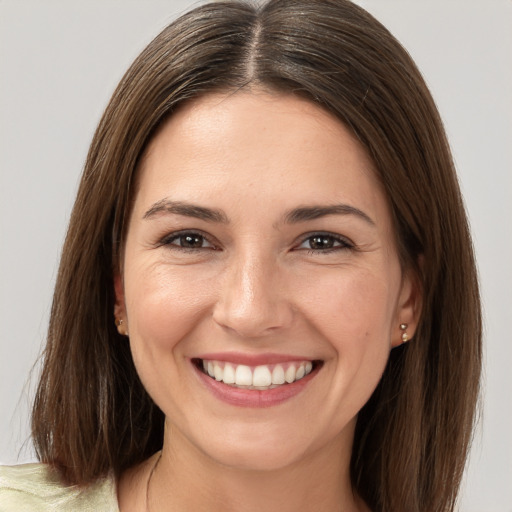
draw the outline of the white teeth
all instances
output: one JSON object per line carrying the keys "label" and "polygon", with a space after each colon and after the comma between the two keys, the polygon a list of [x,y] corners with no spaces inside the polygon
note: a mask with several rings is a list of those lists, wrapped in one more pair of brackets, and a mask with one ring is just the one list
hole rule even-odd
{"label": "white teeth", "polygon": [[284,384],[285,380],[285,374],[284,370],[282,366],[278,364],[274,368],[272,372],[272,378],[271,382],[275,385],[279,385]]}
{"label": "white teeth", "polygon": [[293,363],[277,364],[273,366],[262,365],[252,368],[246,365],[240,365],[219,361],[212,361],[202,360],[203,371],[216,380],[224,382],[225,384],[252,389],[265,390],[282,385],[286,383],[290,384],[301,379],[310,373],[313,368],[313,362],[308,361]]}
{"label": "white teeth", "polygon": [[223,379],[223,370],[219,365],[219,364],[214,363],[214,376],[217,381],[222,381]]}
{"label": "white teeth", "polygon": [[287,369],[285,373],[285,379],[287,383],[291,383],[295,381],[296,374],[296,370],[294,365],[292,363]]}
{"label": "white teeth", "polygon": [[226,363],[224,367],[224,369],[223,382],[227,384],[234,384],[236,381],[235,375],[235,371],[232,365],[228,363]]}
{"label": "white teeth", "polygon": [[235,383],[239,385],[252,386],[252,373],[250,367],[243,365],[238,365],[236,369],[235,376]]}
{"label": "white teeth", "polygon": [[271,373],[268,367],[264,366],[259,366],[254,369],[252,380],[252,386],[264,387],[272,385],[272,378]]}

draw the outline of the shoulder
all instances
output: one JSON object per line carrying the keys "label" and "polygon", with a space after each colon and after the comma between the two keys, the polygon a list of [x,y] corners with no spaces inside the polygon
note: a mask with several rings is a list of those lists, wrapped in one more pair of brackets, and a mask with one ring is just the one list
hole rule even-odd
{"label": "shoulder", "polygon": [[98,512],[118,512],[115,482],[113,478],[106,478],[84,489],[66,486],[61,483],[56,472],[47,465],[39,463],[14,466],[0,466],[0,512]]}

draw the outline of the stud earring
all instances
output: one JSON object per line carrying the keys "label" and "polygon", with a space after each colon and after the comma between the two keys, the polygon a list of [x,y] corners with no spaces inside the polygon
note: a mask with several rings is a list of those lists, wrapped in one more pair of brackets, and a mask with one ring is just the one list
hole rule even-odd
{"label": "stud earring", "polygon": [[403,323],[400,324],[400,330],[402,331],[401,338],[403,344],[409,340],[409,336],[406,330],[409,324]]}
{"label": "stud earring", "polygon": [[126,336],[128,335],[128,331],[123,327],[124,321],[123,323],[123,319],[120,319],[116,318],[115,320],[115,324],[119,333],[120,334]]}

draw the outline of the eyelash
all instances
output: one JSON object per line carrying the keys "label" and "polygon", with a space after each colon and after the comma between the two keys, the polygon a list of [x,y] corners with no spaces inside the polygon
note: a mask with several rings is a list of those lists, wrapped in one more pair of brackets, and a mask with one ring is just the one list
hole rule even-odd
{"label": "eyelash", "polygon": [[[170,234],[166,236],[159,242],[158,246],[172,246],[173,250],[177,250],[187,252],[195,252],[199,250],[206,250],[204,249],[213,250],[218,250],[217,246],[212,242],[208,236],[204,234],[199,231],[193,231],[188,230],[184,231],[176,232]],[[196,238],[200,238],[210,244],[211,247],[185,247],[172,243],[175,241],[187,237],[187,236]]]}
{"label": "eyelash", "polygon": [[[339,251],[346,250],[350,250],[355,248],[354,244],[344,237],[333,233],[325,232],[314,232],[316,233],[311,233],[304,237],[300,243],[297,250],[306,250],[310,254],[328,254]],[[300,246],[309,241],[311,243],[314,238],[321,239],[329,239],[332,244],[339,244],[339,245],[322,249],[320,248],[306,248],[300,249]]]}
{"label": "eyelash", "polygon": [[[302,237],[301,242],[293,248],[296,250],[304,250],[311,254],[329,254],[333,252],[344,250],[350,250],[355,248],[354,244],[344,237],[339,235],[327,232],[314,232]],[[199,231],[194,231],[188,230],[176,232],[166,236],[159,242],[158,246],[171,246],[173,250],[177,250],[185,252],[194,252],[202,250],[218,250],[218,246],[205,234]],[[206,247],[185,247],[172,243],[188,236],[192,238],[201,238],[202,243],[205,241],[210,245]],[[324,240],[328,239],[334,246],[326,248],[299,248],[305,243],[310,242],[315,238]]]}

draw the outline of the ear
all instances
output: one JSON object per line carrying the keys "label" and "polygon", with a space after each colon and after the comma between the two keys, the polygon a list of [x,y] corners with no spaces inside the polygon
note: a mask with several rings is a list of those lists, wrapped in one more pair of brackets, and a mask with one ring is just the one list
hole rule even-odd
{"label": "ear", "polygon": [[124,288],[124,284],[121,276],[117,271],[114,276],[114,288],[116,300],[114,306],[114,314],[116,326],[119,333],[126,336],[128,335],[128,326],[125,302]]}
{"label": "ear", "polygon": [[416,331],[422,311],[422,291],[419,277],[413,269],[408,269],[403,276],[394,325],[391,330],[391,345],[393,348],[403,343],[412,339]]}

